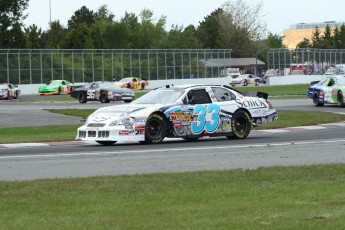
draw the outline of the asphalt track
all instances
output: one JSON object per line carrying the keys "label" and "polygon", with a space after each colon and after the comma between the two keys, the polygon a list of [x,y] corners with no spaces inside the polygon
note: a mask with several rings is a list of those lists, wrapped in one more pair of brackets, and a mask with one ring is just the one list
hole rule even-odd
{"label": "asphalt track", "polygon": [[[345,162],[345,123],[320,126],[300,127],[270,131],[253,131],[246,140],[229,140],[225,138],[204,138],[195,142],[187,142],[180,139],[166,140],[160,145],[142,145],[138,143],[122,143],[111,146],[103,146],[93,143],[84,144],[79,142],[53,143],[44,146],[40,145],[30,147],[6,148],[0,148],[0,180],[22,180],[48,178],[98,176],[105,175],[134,174],[160,172],[173,172],[232,169],[236,168],[251,169],[264,166],[283,165],[304,165],[309,164]],[[8,114],[13,120],[13,114],[20,115],[16,117],[14,125],[25,123],[33,125],[28,117],[43,116],[50,115],[46,122],[53,122],[51,113],[42,112],[42,108],[95,108],[108,105],[97,103],[89,103],[82,105],[73,102],[65,103],[21,103],[17,101],[0,103],[0,122],[11,123]],[[303,100],[272,100],[273,105],[278,109],[309,110],[318,110],[344,113],[345,109],[334,106],[326,106],[322,108],[313,107],[311,101],[302,99]],[[72,122],[81,122],[66,116],[62,118],[53,119],[57,123]],[[45,125],[45,120],[40,118],[40,125]]]}

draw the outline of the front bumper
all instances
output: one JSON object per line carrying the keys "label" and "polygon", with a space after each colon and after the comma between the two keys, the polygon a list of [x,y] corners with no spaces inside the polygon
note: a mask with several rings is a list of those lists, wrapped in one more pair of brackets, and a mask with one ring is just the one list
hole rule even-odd
{"label": "front bumper", "polygon": [[87,141],[144,141],[145,139],[143,132],[138,131],[133,128],[129,129],[124,126],[118,126],[96,127],[88,127],[84,125],[84,126],[78,128],[77,133],[76,140]]}

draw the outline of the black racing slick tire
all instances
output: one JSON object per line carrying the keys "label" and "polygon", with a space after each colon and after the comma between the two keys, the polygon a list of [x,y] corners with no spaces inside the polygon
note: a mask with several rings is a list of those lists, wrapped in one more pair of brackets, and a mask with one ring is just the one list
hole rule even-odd
{"label": "black racing slick tire", "polygon": [[145,129],[145,139],[144,143],[149,144],[154,144],[161,143],[163,140],[165,136],[166,132],[166,125],[165,121],[163,117],[157,114],[151,114],[148,118],[146,122]]}
{"label": "black racing slick tire", "polygon": [[102,145],[109,146],[110,146],[116,143],[116,141],[96,141],[97,143]]}
{"label": "black racing slick tire", "polygon": [[316,91],[313,95],[313,102],[314,106],[320,107],[325,105],[323,104],[325,103],[320,103],[319,100],[319,95]]}
{"label": "black racing slick tire", "polygon": [[141,86],[141,90],[144,90],[145,88],[145,83],[142,83]]}
{"label": "black racing slick tire", "polygon": [[342,92],[340,91],[338,91],[337,98],[337,105],[340,107],[344,107],[345,103],[344,105],[344,97]]}
{"label": "black racing slick tire", "polygon": [[243,86],[248,86],[248,82],[249,81],[245,80],[244,79]]}
{"label": "black racing slick tire", "polygon": [[59,87],[58,90],[58,95],[62,94],[61,93],[61,87]]}
{"label": "black racing slick tire", "polygon": [[249,134],[251,130],[252,122],[251,124],[251,119],[249,115],[246,111],[240,110],[239,110],[235,112],[232,117],[231,128],[233,136],[226,136],[230,139],[234,138],[237,139],[245,139]]}
{"label": "black racing slick tire", "polygon": [[108,98],[106,93],[104,92],[102,92],[100,96],[100,102],[103,103],[109,103],[110,102]]}
{"label": "black racing slick tire", "polygon": [[79,93],[81,94],[78,94],[77,98],[79,103],[86,103],[87,101],[86,97],[83,93]]}

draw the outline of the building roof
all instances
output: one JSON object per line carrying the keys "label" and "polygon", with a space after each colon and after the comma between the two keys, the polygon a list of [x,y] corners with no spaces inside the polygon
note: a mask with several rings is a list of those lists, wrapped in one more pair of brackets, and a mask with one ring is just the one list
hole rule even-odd
{"label": "building roof", "polygon": [[208,67],[243,67],[256,65],[265,65],[265,63],[258,59],[254,58],[221,58],[217,59],[208,59],[205,61],[203,61],[207,68]]}

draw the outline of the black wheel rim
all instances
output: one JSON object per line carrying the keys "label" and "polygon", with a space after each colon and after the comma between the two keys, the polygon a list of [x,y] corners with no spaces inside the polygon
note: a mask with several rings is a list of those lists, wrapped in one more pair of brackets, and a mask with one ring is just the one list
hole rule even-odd
{"label": "black wheel rim", "polygon": [[235,121],[235,126],[236,132],[240,133],[244,133],[247,130],[248,126],[246,118],[243,116],[239,116]]}
{"label": "black wheel rim", "polygon": [[160,136],[162,131],[161,123],[157,120],[151,120],[148,125],[147,129],[148,133],[148,135],[154,138],[156,138]]}

